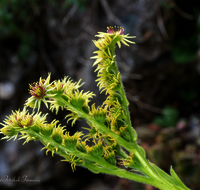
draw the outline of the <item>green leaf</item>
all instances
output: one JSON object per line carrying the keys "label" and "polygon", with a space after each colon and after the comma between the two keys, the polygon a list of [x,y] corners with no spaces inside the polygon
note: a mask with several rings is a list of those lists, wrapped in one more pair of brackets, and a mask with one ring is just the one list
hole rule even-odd
{"label": "green leaf", "polygon": [[198,39],[198,32],[199,34],[197,27],[196,30],[189,38],[185,39],[181,38],[183,39],[176,40],[172,48],[172,57],[174,60],[176,62],[180,64],[190,63],[190,62],[195,60],[197,55],[198,47],[197,41]]}
{"label": "green leaf", "polygon": [[173,186],[174,188],[174,190],[182,190],[184,189],[178,186]]}
{"label": "green leaf", "polygon": [[134,135],[134,139],[136,142],[137,138],[137,131],[136,133],[135,129],[132,128],[132,130]]}
{"label": "green leaf", "polygon": [[162,179],[170,183],[174,186],[177,186],[177,182],[169,175],[162,170],[154,164],[152,163],[150,163],[153,168],[158,174]]}
{"label": "green leaf", "polygon": [[100,172],[96,170],[90,168],[89,170],[94,173],[97,174],[101,173]]}
{"label": "green leaf", "polygon": [[177,183],[178,185],[179,186],[184,189],[187,190],[189,190],[182,182],[173,169],[172,166],[171,167],[170,171],[171,175]]}
{"label": "green leaf", "polygon": [[138,146],[140,152],[145,159],[146,157],[146,153],[144,149],[140,146]]}
{"label": "green leaf", "polygon": [[161,126],[166,127],[175,127],[177,122],[178,114],[179,116],[178,110],[170,106],[165,106],[167,107],[164,107],[162,114],[162,116],[156,117],[153,122]]}

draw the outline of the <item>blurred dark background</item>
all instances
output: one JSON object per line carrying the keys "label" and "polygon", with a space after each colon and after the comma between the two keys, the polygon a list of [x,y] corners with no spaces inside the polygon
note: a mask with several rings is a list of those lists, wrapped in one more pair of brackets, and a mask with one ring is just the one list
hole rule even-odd
{"label": "blurred dark background", "polygon": [[[99,94],[95,81],[96,77],[92,66],[93,60],[89,60],[96,48],[91,40],[97,39],[93,36],[99,31],[106,32],[106,26],[121,26],[132,36],[136,36],[136,45],[122,46],[121,50],[116,50],[118,64],[130,104],[130,111],[133,127],[137,130],[139,137],[138,142],[147,152],[148,158],[168,173],[171,165],[187,186],[194,190],[200,189],[200,82],[200,1],[167,0],[54,0],[0,0],[0,119],[1,123],[12,110],[22,109],[25,101],[30,95],[28,91],[29,85],[39,80],[39,76],[45,79],[50,71],[52,75],[52,80],[59,79],[67,75],[77,82],[81,77],[85,83],[82,89],[92,91],[98,95],[90,103],[101,104],[105,98],[104,94]],[[40,142],[30,142],[22,146],[23,140],[7,142],[3,139],[0,143],[0,189],[8,189],[65,190],[153,190],[154,188],[109,175],[94,174],[85,169],[78,167],[73,173],[69,163],[59,161],[63,159],[55,154],[53,158],[50,153],[46,156]],[[66,125],[65,112],[58,111],[58,115],[50,112],[43,106],[41,110],[45,113],[49,112],[48,120],[59,119],[62,125]],[[72,134],[87,124],[78,121],[72,128],[69,123],[67,128]],[[36,182],[17,182],[18,178],[24,176]],[[17,180],[8,182],[3,182],[6,177]]]}

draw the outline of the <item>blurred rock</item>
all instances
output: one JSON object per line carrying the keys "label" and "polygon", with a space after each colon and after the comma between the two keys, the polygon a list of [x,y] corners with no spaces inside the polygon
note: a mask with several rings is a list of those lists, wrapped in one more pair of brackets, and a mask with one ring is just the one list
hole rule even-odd
{"label": "blurred rock", "polygon": [[0,99],[7,100],[11,98],[15,92],[15,88],[13,84],[14,83],[8,82],[0,82]]}

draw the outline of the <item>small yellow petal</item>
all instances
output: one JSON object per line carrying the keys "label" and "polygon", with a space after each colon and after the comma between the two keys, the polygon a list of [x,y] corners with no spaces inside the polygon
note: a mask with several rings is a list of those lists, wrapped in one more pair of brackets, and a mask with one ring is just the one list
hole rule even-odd
{"label": "small yellow petal", "polygon": [[121,48],[121,44],[120,41],[117,41],[118,47]]}
{"label": "small yellow petal", "polygon": [[122,43],[128,46],[130,46],[123,40],[121,40]]}

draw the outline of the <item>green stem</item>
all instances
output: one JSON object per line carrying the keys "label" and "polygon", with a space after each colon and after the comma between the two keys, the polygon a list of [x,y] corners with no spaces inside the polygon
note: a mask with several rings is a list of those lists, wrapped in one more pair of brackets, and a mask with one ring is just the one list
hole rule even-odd
{"label": "green stem", "polygon": [[[130,135],[131,139],[132,142],[135,143],[135,140],[134,135],[132,130],[132,126],[131,122],[130,115],[128,107],[129,103],[126,97],[124,87],[122,82],[120,79],[120,87],[121,87],[118,91],[120,92],[122,99],[122,106],[125,111],[126,118],[124,118],[126,123],[128,126],[128,131]],[[112,44],[112,46],[110,46],[110,50],[112,57],[115,55],[115,45]],[[114,68],[113,68],[116,73],[120,72],[119,71],[119,68],[118,70],[116,59],[114,59]],[[120,77],[121,79],[121,75],[120,73]]]}
{"label": "green stem", "polygon": [[[35,132],[31,129],[26,129],[22,131],[29,133],[31,136],[37,136],[42,142],[44,145],[45,143],[44,142],[47,142],[56,147],[64,152],[68,152],[72,154],[76,155],[81,158],[92,161],[98,163],[96,164],[102,167],[95,166],[92,164],[87,163],[83,163],[83,166],[89,168],[87,169],[96,170],[99,172],[110,174],[125,178],[134,180],[140,182],[152,185],[159,187],[159,185],[156,186],[154,183],[150,178],[139,175],[125,171],[125,170],[120,169],[117,167],[105,161],[102,157],[98,158],[87,154],[85,153],[80,152],[75,149],[63,146],[62,144],[57,143],[52,139],[50,137],[44,136],[36,132]],[[65,157],[61,151],[58,152]]]}
{"label": "green stem", "polygon": [[45,141],[49,143],[55,147],[56,147],[64,151],[64,152],[68,152],[72,154],[76,155],[81,158],[85,158],[84,159],[92,161],[97,163],[103,167],[109,168],[115,170],[116,170],[117,167],[116,167],[111,164],[110,164],[107,162],[101,157],[98,158],[88,154],[84,153],[81,152],[73,148],[67,147],[66,147],[63,145],[56,142],[51,138],[46,136],[41,135],[38,133],[37,133],[30,129],[26,129],[22,131],[29,133],[33,136],[37,136],[43,143]]}
{"label": "green stem", "polygon": [[135,157],[137,157],[138,161],[139,160],[141,167],[142,165],[141,170],[141,172],[148,176],[152,179],[156,180],[160,180],[160,178],[149,163],[146,159],[141,153],[137,145],[137,147],[134,146],[134,147],[127,146],[127,144],[124,144],[123,147],[131,152],[133,152]]}
{"label": "green stem", "polygon": [[[128,126],[128,131],[130,135],[132,143],[134,143],[135,146],[133,147],[128,147],[126,143],[122,145],[125,148],[131,152],[132,151],[133,151],[135,156],[139,159],[143,167],[144,168],[143,173],[148,174],[146,175],[151,176],[156,179],[158,178],[158,177],[156,173],[147,161],[141,154],[137,146],[132,129],[132,127],[129,110],[128,107],[129,103],[126,97],[126,96],[122,81],[120,79],[120,85],[121,87],[118,91],[120,92],[122,99],[122,106],[125,111],[125,115],[126,115],[125,121]],[[116,59],[114,61],[114,69],[117,74],[119,71],[117,66]],[[115,46],[111,46],[113,47],[110,47],[112,56],[114,56],[115,50]]]}
{"label": "green stem", "polygon": [[159,178],[157,174],[149,163],[146,159],[146,157],[145,159],[141,153],[140,153],[139,149],[134,149],[136,150],[133,150],[135,158],[136,157],[137,157],[141,164],[143,169],[142,172],[149,176],[150,177],[154,178],[154,179],[158,180]]}
{"label": "green stem", "polygon": [[[71,109],[69,110],[76,112],[80,117],[84,118],[88,121],[92,123],[102,134],[108,134],[110,135],[117,140],[117,142],[127,150],[131,152],[134,152],[134,155],[140,160],[142,167],[143,165],[144,170],[140,172],[144,173],[151,178],[151,181],[156,181],[161,184],[165,183],[161,181],[161,180],[145,158],[142,156],[137,146],[136,141],[133,143],[125,141],[125,140],[113,132],[104,125],[95,120],[94,118],[86,113],[82,110],[74,107],[68,102],[62,98],[59,98],[59,102],[60,101],[68,107]],[[78,151],[74,151],[71,153],[75,154],[80,157],[85,158],[92,161],[92,160],[104,167],[107,164],[101,163],[99,159],[95,157],[92,157],[89,158],[87,154],[81,153]],[[169,188],[165,190],[171,190],[174,188]],[[169,185],[167,185],[165,184],[166,188],[168,186],[172,187]],[[110,167],[106,167],[104,168],[108,168]],[[94,160],[93,158],[94,158],[96,159]],[[104,161],[104,162],[108,163],[105,161]]]}
{"label": "green stem", "polygon": [[129,156],[121,149],[120,150],[116,152],[116,155],[120,156],[121,158],[125,159]]}
{"label": "green stem", "polygon": [[[80,116],[78,117],[84,118],[88,121],[92,123],[96,129],[102,133],[103,134],[108,134],[112,137],[116,139],[119,144],[119,145],[124,146],[125,143],[126,145],[126,147],[135,147],[136,149],[137,145],[135,141],[134,143],[128,142],[118,135],[109,129],[103,124],[97,121],[90,115],[86,113],[81,109],[77,108],[73,106],[67,101],[65,100],[61,97],[55,97],[55,99],[60,99],[57,101],[61,102],[67,106],[71,111],[75,112]],[[133,149],[128,148],[130,149],[126,149],[130,151]]]}
{"label": "green stem", "polygon": [[[87,168],[96,173],[99,172],[105,173],[132,180],[140,182],[147,184],[152,185],[162,190],[173,190],[178,189],[176,190],[181,190],[181,188],[177,187],[177,188],[174,186],[170,184],[165,180],[163,180],[154,175],[151,175],[147,177],[129,172],[123,169],[121,169],[107,162],[101,157],[98,158],[85,153],[80,152],[73,148],[67,147],[61,144],[57,143],[51,138],[40,134],[36,132],[31,129],[24,129],[23,132],[25,132],[31,135],[36,137],[41,140],[43,144],[46,144],[46,142],[50,143],[50,144],[59,149],[61,149],[57,152],[60,153],[63,157],[67,156],[68,153],[76,155],[81,158],[84,158],[86,161],[78,165],[82,165],[82,166]],[[139,159],[143,161],[143,157],[140,154],[136,154]],[[91,163],[87,163],[86,164],[87,160],[91,160]],[[139,152],[139,150],[136,150],[135,153]]]}
{"label": "green stem", "polygon": [[134,144],[135,140],[134,135],[132,130],[132,126],[131,122],[130,115],[128,107],[129,104],[127,99],[125,93],[123,85],[123,84],[120,80],[121,84],[121,88],[119,90],[120,93],[123,101],[122,102],[122,107],[124,108],[126,115],[125,121],[128,126],[128,131],[130,135],[131,139],[131,140]]}
{"label": "green stem", "polygon": [[99,172],[108,174],[117,176],[123,178],[129,179],[132,180],[146,184],[148,184],[156,187],[163,190],[173,190],[173,187],[161,181],[156,181],[151,179],[151,178],[143,176],[129,172],[123,169],[119,169],[114,171],[115,170],[110,170],[106,168],[103,168],[93,165],[87,163],[83,163],[82,166],[87,168],[92,171],[99,171]]}
{"label": "green stem", "polygon": [[122,138],[113,132],[104,125],[95,120],[94,118],[86,113],[82,110],[74,107],[68,102],[65,100],[61,98],[59,98],[59,101],[61,101],[72,110],[78,113],[79,116],[86,119],[88,121],[92,122],[95,127],[101,132],[104,134],[108,134],[110,135],[117,140],[118,143],[126,149],[131,152],[135,152],[134,153],[138,158],[141,162],[144,167],[148,172],[150,176],[154,176],[154,178],[157,176],[155,172],[147,161],[145,157],[144,159],[142,155],[141,155],[136,143],[136,141],[135,141],[132,143],[126,141]]}

